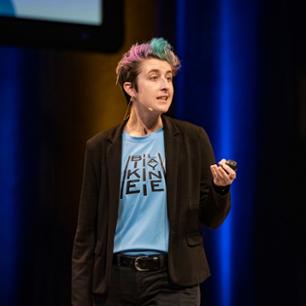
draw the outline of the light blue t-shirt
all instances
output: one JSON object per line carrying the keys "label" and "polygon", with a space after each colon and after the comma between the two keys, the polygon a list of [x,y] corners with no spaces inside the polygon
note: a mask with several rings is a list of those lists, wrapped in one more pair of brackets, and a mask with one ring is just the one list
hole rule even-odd
{"label": "light blue t-shirt", "polygon": [[124,132],[122,135],[122,154],[120,196],[120,201],[115,235],[114,248],[114,253],[119,252],[123,252],[129,254],[153,254],[163,252],[168,252],[169,229],[167,209],[165,173],[165,161],[164,138],[163,128],[157,131],[148,135],[139,137],[131,136]]}

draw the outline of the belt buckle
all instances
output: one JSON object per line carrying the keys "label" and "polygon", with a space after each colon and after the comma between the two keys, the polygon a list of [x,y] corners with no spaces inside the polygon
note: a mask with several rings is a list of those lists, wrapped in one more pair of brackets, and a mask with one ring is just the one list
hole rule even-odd
{"label": "belt buckle", "polygon": [[139,262],[138,262],[139,260],[147,258],[147,256],[139,256],[135,258],[134,266],[137,271],[146,272],[151,270],[148,268],[142,268],[139,266]]}

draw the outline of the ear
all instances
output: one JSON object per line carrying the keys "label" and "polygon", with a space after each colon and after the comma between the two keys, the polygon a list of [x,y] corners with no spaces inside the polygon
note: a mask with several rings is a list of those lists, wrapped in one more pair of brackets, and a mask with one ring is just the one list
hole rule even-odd
{"label": "ear", "polygon": [[133,86],[131,82],[124,82],[123,84],[123,88],[126,93],[131,97],[135,96],[136,92],[134,87]]}

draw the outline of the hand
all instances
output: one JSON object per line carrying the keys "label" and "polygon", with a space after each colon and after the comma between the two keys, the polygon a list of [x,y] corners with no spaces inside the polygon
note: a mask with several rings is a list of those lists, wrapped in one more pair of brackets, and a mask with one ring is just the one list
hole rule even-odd
{"label": "hand", "polygon": [[213,179],[214,184],[217,186],[224,187],[232,184],[236,177],[236,172],[230,167],[226,164],[226,160],[222,159],[218,164],[211,165],[210,168],[212,173]]}

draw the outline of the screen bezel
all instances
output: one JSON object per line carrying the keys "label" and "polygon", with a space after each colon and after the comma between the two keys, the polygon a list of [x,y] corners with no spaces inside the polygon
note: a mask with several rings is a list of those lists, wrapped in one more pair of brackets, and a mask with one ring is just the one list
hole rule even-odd
{"label": "screen bezel", "polygon": [[123,8],[123,0],[103,0],[103,5],[102,9],[103,15],[103,22],[100,26],[48,21],[43,21],[39,20],[0,16],[0,45],[6,45],[25,46],[46,48],[63,49],[72,49],[89,50],[103,52],[115,52],[122,46],[124,33]]}

